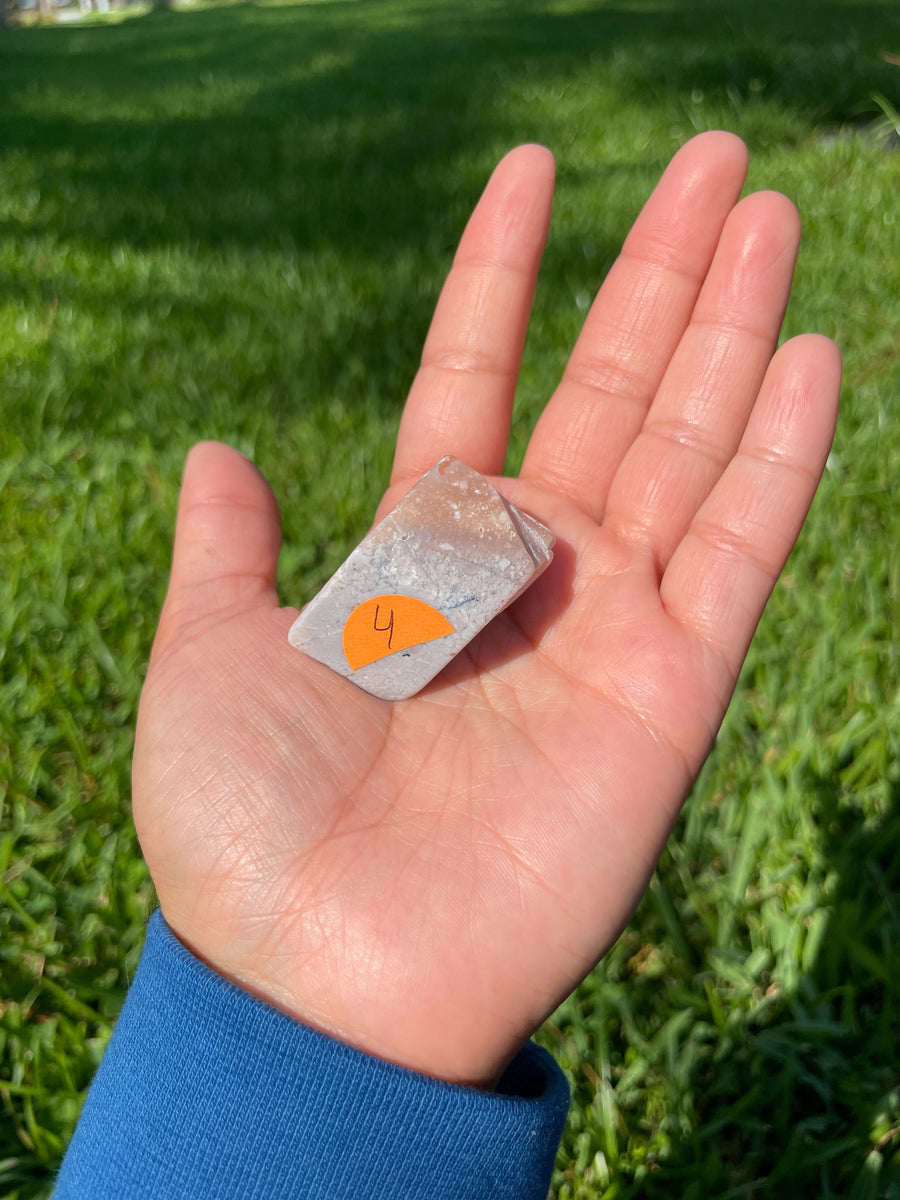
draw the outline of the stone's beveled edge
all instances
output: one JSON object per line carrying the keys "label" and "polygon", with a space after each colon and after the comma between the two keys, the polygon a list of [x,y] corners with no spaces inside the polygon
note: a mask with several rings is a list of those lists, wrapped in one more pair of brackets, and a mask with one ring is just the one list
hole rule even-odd
{"label": "stone's beveled edge", "polygon": [[[511,503],[481,474],[453,455],[445,455],[418,480],[376,526],[371,529],[319,592],[299,614],[287,634],[290,644],[330,668],[373,696],[387,700],[409,699],[420,691],[498,615],[512,604],[550,565],[555,538],[551,531],[538,520]],[[367,544],[371,547],[383,542],[385,529],[409,500],[416,501],[415,492],[434,483],[435,474],[443,476],[451,463],[457,464],[465,476],[473,477],[483,501],[493,496],[505,512],[524,554],[531,559],[534,570],[518,587],[512,587],[499,604],[491,602],[490,613],[471,630],[428,641],[403,651],[392,653],[354,670],[347,661],[341,645],[344,624],[355,607],[367,598],[368,589],[351,590],[350,608],[343,617],[329,623],[324,632],[315,632],[316,610],[354,582],[354,571],[364,573]],[[408,660],[407,679],[398,678],[397,661],[401,655]]]}
{"label": "stone's beveled edge", "polygon": [[512,503],[500,496],[522,541],[537,566],[543,571],[553,558],[552,550],[555,543],[555,537],[548,528]]}

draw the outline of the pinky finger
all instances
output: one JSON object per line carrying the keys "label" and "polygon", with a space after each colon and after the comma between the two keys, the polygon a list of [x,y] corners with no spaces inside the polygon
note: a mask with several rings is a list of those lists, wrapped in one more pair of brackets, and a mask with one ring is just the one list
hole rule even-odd
{"label": "pinky finger", "polygon": [[735,679],[766,602],[794,545],[820,479],[834,434],[841,373],[840,353],[834,343],[824,337],[805,335],[786,343],[774,356],[737,452],[697,515],[668,565],[660,586],[661,599],[671,615],[719,655]]}

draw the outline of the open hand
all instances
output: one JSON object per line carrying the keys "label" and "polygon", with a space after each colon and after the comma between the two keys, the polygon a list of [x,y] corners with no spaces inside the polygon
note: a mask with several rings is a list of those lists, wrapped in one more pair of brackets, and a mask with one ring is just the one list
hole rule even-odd
{"label": "open hand", "polygon": [[500,163],[468,225],[442,295],[401,425],[393,476],[381,513],[442,455],[452,453],[491,477],[502,494],[549,526],[558,540],[551,569],[417,697],[393,704],[373,698],[289,646],[286,635],[297,611],[279,607],[274,585],[280,537],[277,504],[254,466],[225,445],[201,444],[189,456],[180,503],[171,581],[142,699],[134,766],[134,816],[164,914],[177,935],[216,970],[297,1017],[375,1054],[446,1079],[489,1085],[525,1039],[602,956],[630,917],[726,710],[750,638],[811,501],[832,438],[840,371],[837,349],[822,337],[801,336],[775,351],[800,233],[793,205],[771,192],[738,199],[747,166],[744,146],[729,134],[701,134],[678,153],[639,217],[586,320],[560,384],[537,425],[518,479],[502,479],[513,394],[552,200],[552,159],[539,146],[520,147]]}

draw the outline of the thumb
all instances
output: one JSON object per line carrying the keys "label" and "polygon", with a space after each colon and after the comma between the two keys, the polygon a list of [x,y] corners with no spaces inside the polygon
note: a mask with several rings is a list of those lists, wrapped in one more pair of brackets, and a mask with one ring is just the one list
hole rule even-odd
{"label": "thumb", "polygon": [[153,653],[158,655],[184,626],[199,619],[229,615],[257,607],[277,604],[275,581],[281,539],[279,507],[264,477],[248,459],[227,445],[205,441],[194,446],[187,457],[178,508],[170,583]]}

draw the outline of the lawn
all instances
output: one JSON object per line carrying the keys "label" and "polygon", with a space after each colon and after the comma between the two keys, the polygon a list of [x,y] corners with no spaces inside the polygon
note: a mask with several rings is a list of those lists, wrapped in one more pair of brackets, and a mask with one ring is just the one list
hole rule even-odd
{"label": "lawn", "polygon": [[729,127],[751,145],[751,186],[783,189],[799,204],[806,234],[785,331],[821,330],[844,347],[847,377],[836,445],[804,535],[769,606],[724,727],[639,911],[615,948],[539,1034],[569,1075],[574,1099],[553,1182],[557,1200],[900,1197],[900,637],[900,518],[890,484],[900,465],[900,155],[874,95],[900,107],[900,69],[880,56],[900,52],[900,11],[894,0],[543,0],[328,0],[188,9],[0,33],[0,1196],[15,1200],[44,1197],[135,966],[153,896],[129,818],[129,768],[136,703],[165,583],[181,461],[194,439],[217,436],[251,454],[271,481],[284,511],[283,602],[304,604],[365,530],[390,468],[392,439],[435,298],[466,215],[497,158],[518,141],[541,140],[558,156],[558,197],[519,389],[510,466],[514,468],[596,288],[663,163],[695,130]]}

